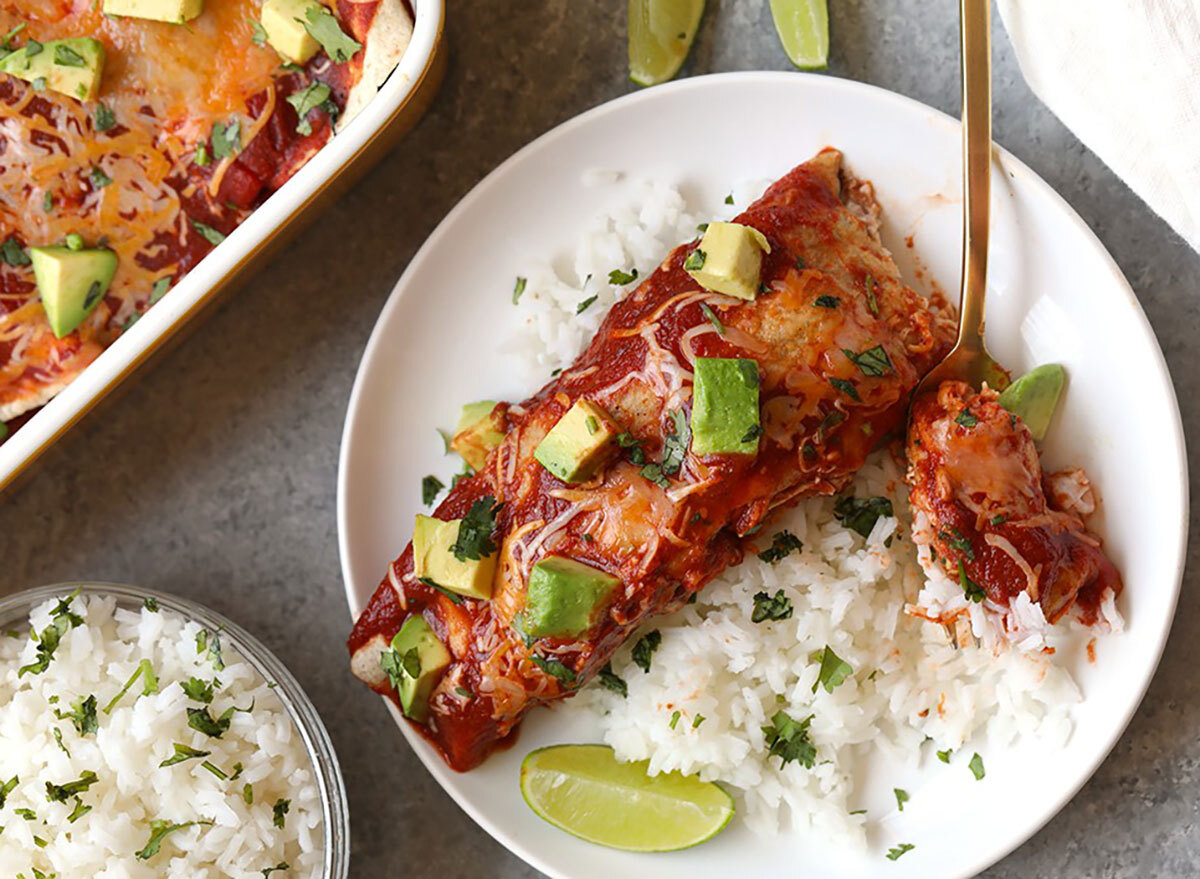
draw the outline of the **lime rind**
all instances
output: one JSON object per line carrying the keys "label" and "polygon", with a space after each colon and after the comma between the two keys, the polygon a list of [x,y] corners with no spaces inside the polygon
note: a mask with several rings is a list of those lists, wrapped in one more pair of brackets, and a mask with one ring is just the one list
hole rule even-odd
{"label": "lime rind", "polygon": [[665,82],[674,77],[686,59],[696,35],[705,7],[705,0],[628,0],[628,44],[630,77],[637,85],[648,86]]}
{"label": "lime rind", "polygon": [[647,775],[648,761],[625,763],[617,761],[610,747],[599,745],[558,745],[532,751],[522,763],[521,790],[527,804],[543,820],[583,840],[615,849],[641,853],[675,851],[692,847],[712,838],[727,826],[735,812],[734,800],[721,786],[676,772]]}

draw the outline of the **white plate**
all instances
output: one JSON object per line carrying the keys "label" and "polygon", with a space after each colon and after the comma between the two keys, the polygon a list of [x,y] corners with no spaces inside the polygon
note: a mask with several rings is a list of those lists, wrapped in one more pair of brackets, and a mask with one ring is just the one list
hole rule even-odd
{"label": "white plate", "polygon": [[[934,767],[905,782],[913,797],[907,808],[878,822],[867,854],[841,852],[822,839],[788,835],[761,841],[737,824],[702,847],[668,855],[631,855],[588,845],[545,824],[524,806],[518,788],[519,761],[533,748],[551,743],[595,740],[595,731],[571,727],[551,711],[534,711],[515,745],[468,774],[455,774],[401,721],[404,734],[438,781],[481,826],[534,867],[555,876],[592,877],[653,874],[661,879],[764,875],[869,876],[885,868],[891,877],[966,876],[982,870],[1031,836],[1079,789],[1113,746],[1142,698],[1168,633],[1181,579],[1187,520],[1187,477],[1179,412],[1163,358],[1139,305],[1115,264],[1081,220],[1048,186],[1012,156],[997,150],[993,176],[993,222],[988,333],[993,354],[1018,371],[1048,360],[1065,364],[1071,383],[1045,454],[1051,463],[1085,466],[1103,495],[1107,549],[1125,575],[1125,634],[1100,640],[1097,664],[1073,668],[1085,695],[1066,749],[1048,751],[1031,744],[987,756],[987,778],[977,783],[962,766]],[[532,263],[564,255],[591,218],[611,208],[611,192],[582,185],[581,172],[601,167],[680,184],[693,203],[715,206],[737,181],[777,177],[829,143],[842,149],[853,172],[874,181],[885,216],[884,236],[910,280],[918,273],[956,291],[960,260],[960,131],[956,120],[903,97],[846,80],[792,73],[747,73],[695,78],[626,96],[569,121],[519,152],[474,189],[445,219],[411,263],[383,311],[365,352],[349,406],[340,461],[338,511],[342,564],[351,611],[358,615],[392,559],[408,541],[423,474],[450,471],[434,426],[451,426],[461,402],[488,397],[520,400],[535,388],[517,386],[494,339],[516,328],[520,312],[509,302],[513,279]],[[894,863],[883,860],[882,851],[903,840],[916,848]]]}

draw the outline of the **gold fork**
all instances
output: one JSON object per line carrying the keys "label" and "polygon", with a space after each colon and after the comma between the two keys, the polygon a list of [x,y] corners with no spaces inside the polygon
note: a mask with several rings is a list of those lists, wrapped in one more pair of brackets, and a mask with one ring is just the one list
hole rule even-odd
{"label": "gold fork", "polygon": [[[991,98],[990,0],[961,0],[960,9],[962,74],[963,199],[963,263],[960,292],[959,322],[957,340],[950,353],[922,379],[912,394],[909,405],[923,394],[935,392],[941,383],[948,380],[964,381],[978,389],[984,382],[1000,391],[1009,383],[1007,373],[988,353],[984,340],[986,285],[990,212]],[[968,616],[961,615],[945,627],[953,643],[961,648],[973,640]]]}

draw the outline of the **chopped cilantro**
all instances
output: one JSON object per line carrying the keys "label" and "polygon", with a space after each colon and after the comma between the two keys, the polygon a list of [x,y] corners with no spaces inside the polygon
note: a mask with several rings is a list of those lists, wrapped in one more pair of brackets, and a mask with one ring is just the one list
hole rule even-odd
{"label": "chopped cilantro", "polygon": [[734,205],[734,200],[731,192],[724,198],[724,203],[728,205]]}
{"label": "chopped cilantro", "polygon": [[[804,270],[806,267],[806,263],[802,257],[797,257],[795,261],[795,268],[799,270]],[[830,297],[821,297],[824,298],[832,298]],[[831,307],[837,307],[835,306],[828,306]]]}
{"label": "chopped cilantro", "polygon": [[618,445],[622,448],[627,449],[627,457],[630,462],[636,466],[642,466],[645,462],[645,455],[644,451],[641,447],[641,442],[628,432],[621,432],[616,438]]}
{"label": "chopped cilantro", "polygon": [[491,495],[475,501],[461,521],[457,538],[451,549],[456,559],[462,561],[483,559],[496,551],[496,546],[492,538],[496,525],[496,513],[501,507]]}
{"label": "chopped cilantro", "polygon": [[286,871],[290,869],[290,865],[286,862],[282,862],[272,867],[267,867],[260,871],[265,879],[269,879],[271,872]]}
{"label": "chopped cilantro", "polygon": [[422,577],[417,580],[442,594],[451,601],[454,605],[461,605],[464,601],[463,597],[439,584],[430,578],[426,577]]}
{"label": "chopped cilantro", "polygon": [[221,243],[225,238],[224,234],[214,228],[189,217],[190,223],[198,234],[211,244],[215,246]]}
{"label": "chopped cilantro", "polygon": [[975,603],[979,603],[983,601],[986,596],[985,590],[968,576],[963,561],[958,561],[958,574],[960,586],[962,587],[966,598]]}
{"label": "chopped cilantro", "polygon": [[98,166],[92,166],[89,176],[95,188],[104,188],[112,184],[113,180]]}
{"label": "chopped cilantro", "polygon": [[802,542],[790,532],[784,529],[773,536],[771,546],[757,555],[762,561],[772,564],[803,548]]}
{"label": "chopped cilantro", "polygon": [[252,18],[248,18],[252,31],[251,39],[254,44],[261,47],[266,45],[268,40],[268,36],[266,31],[258,20]]}
{"label": "chopped cilantro", "polygon": [[74,798],[75,807],[67,819],[69,823],[74,823],[80,818],[92,810],[92,806],[85,806],[79,797]]}
{"label": "chopped cilantro", "polygon": [[1002,514],[994,516],[990,520],[990,524],[993,526],[997,526],[1004,523],[1007,517]]}
{"label": "chopped cilantro", "polygon": [[547,658],[534,654],[532,660],[536,666],[549,675],[568,685],[576,682],[576,675],[574,671],[557,659]]}
{"label": "chopped cilantro", "polygon": [[424,504],[428,506],[433,503],[437,496],[444,488],[444,484],[436,476],[428,475],[422,479],[422,499]]}
{"label": "chopped cilantro", "polygon": [[207,628],[203,628],[195,635],[196,655],[206,654],[215,669],[220,671],[225,668],[222,655],[220,640],[220,631],[210,632]]}
{"label": "chopped cilantro", "polygon": [[66,803],[69,798],[87,791],[89,787],[99,781],[96,773],[90,770],[86,770],[81,773],[79,780],[60,785],[53,784],[49,781],[45,782],[47,801],[52,802]]}
{"label": "chopped cilantro", "polygon": [[16,238],[9,236],[0,246],[0,260],[6,264],[15,267],[28,265],[31,261],[27,253],[17,242]]}
{"label": "chopped cilantro", "polygon": [[48,213],[52,211],[54,207],[54,198],[53,193],[48,190],[44,192],[43,203],[43,210]]}
{"label": "chopped cilantro", "polygon": [[950,531],[939,531],[938,536],[943,542],[962,553],[968,561],[974,561],[975,555],[970,542],[956,529],[950,529]]}
{"label": "chopped cilantro", "polygon": [[846,379],[835,377],[829,379],[830,384],[836,389],[857,402],[861,402],[861,398],[853,382]]}
{"label": "chopped cilantro", "polygon": [[706,303],[701,302],[700,309],[704,315],[713,325],[718,335],[725,336],[725,328],[711,307]]}
{"label": "chopped cilantro", "polygon": [[227,124],[217,122],[213,123],[211,138],[213,156],[219,160],[232,157],[240,151],[241,147],[240,121],[236,119]]}
{"label": "chopped cilantro", "polygon": [[87,697],[74,700],[71,704],[73,711],[65,712],[55,709],[54,714],[59,719],[69,719],[81,736],[96,733],[99,727],[96,710],[98,702],[93,694]]}
{"label": "chopped cilantro", "polygon": [[983,761],[980,755],[976,751],[973,755],[968,765],[970,770],[974,776],[976,780],[982,780],[985,776],[985,771]]}
{"label": "chopped cilantro", "polygon": [[348,61],[362,48],[362,44],[345,34],[334,15],[325,8],[313,6],[308,9],[304,26],[306,30],[324,49],[327,55],[334,61],[340,63]]}
{"label": "chopped cilantro", "polygon": [[763,435],[764,431],[760,424],[753,424],[748,429],[741,439],[740,443],[749,443],[753,442]]}
{"label": "chopped cilantro", "polygon": [[69,610],[70,603],[78,593],[78,589],[68,597],[59,601],[51,613],[52,621],[40,634],[34,633],[33,638],[38,644],[36,651],[36,661],[19,669],[17,677],[23,677],[26,673],[41,674],[48,668],[62,637],[69,629],[83,624],[82,618]]}
{"label": "chopped cilantro", "polygon": [[692,725],[693,729],[697,728],[706,720],[705,716],[701,714],[697,714],[693,720]]}
{"label": "chopped cilantro", "polygon": [[159,768],[167,767],[192,759],[201,758],[209,756],[212,752],[200,750],[178,743],[173,743],[174,754],[160,763]]}
{"label": "chopped cilantro", "polygon": [[143,659],[121,689],[104,708],[104,714],[110,714],[121,698],[127,693],[139,676],[143,678],[143,686],[142,695],[150,695],[158,691],[158,682],[152,666],[149,660]]}
{"label": "chopped cilantro", "polygon": [[669,728],[673,731],[676,727],[678,723],[682,716],[680,710],[674,710],[671,716],[669,724]]}
{"label": "chopped cilantro", "polygon": [[214,719],[207,708],[187,708],[188,726],[195,730],[213,738],[220,738],[229,730],[232,716],[236,708],[231,707]]}
{"label": "chopped cilantro", "polygon": [[200,167],[206,167],[210,162],[210,160],[206,142],[198,142],[195,148],[193,160],[194,164]]}
{"label": "chopped cilantro", "polygon": [[623,697],[627,697],[628,693],[628,688],[627,683],[612,670],[611,661],[601,668],[598,675],[598,680],[603,687],[617,693]]}
{"label": "chopped cilantro", "polygon": [[290,807],[290,800],[286,799],[279,799],[274,804],[272,808],[273,814],[273,823],[277,828],[282,829],[285,827],[285,819]]}
{"label": "chopped cilantro", "polygon": [[455,692],[464,698],[469,700],[473,698],[474,694],[470,690],[460,686],[455,686]]}
{"label": "chopped cilantro", "polygon": [[936,753],[937,758],[942,762],[949,765],[952,749],[947,749],[938,751]]}
{"label": "chopped cilantro", "polygon": [[835,688],[843,683],[853,672],[853,668],[836,654],[830,646],[826,645],[820,653],[820,667],[817,680],[812,687],[812,692],[815,693],[819,687],[823,687],[827,693],[832,693]]}
{"label": "chopped cilantro", "polygon": [[392,647],[382,653],[380,660],[381,667],[394,688],[399,690],[406,677],[415,680],[420,676],[421,666],[418,650],[414,647],[402,654]]}
{"label": "chopped cilantro", "polygon": [[188,681],[179,683],[188,699],[205,704],[211,703],[214,695],[214,688],[220,688],[219,680],[207,681],[191,676]]}
{"label": "chopped cilantro", "polygon": [[595,302],[599,295],[594,295],[581,301],[576,308],[576,315],[582,314],[585,311]]}
{"label": "chopped cilantro", "polygon": [[615,286],[622,286],[633,282],[638,276],[638,270],[635,267],[628,272],[618,269],[611,270],[608,277],[609,284]]}
{"label": "chopped cilantro", "polygon": [[955,417],[954,421],[959,424],[968,429],[972,428],[978,424],[978,418],[970,413],[969,409],[964,409]]}
{"label": "chopped cilantro", "polygon": [[858,498],[851,496],[843,496],[835,502],[834,513],[836,518],[846,527],[866,538],[870,535],[879,517],[890,517],[894,515],[892,501],[885,497]]}
{"label": "chopped cilantro", "polygon": [[313,81],[303,90],[288,96],[285,100],[295,108],[298,118],[296,132],[305,136],[312,134],[313,129],[308,117],[310,111],[323,107],[329,101],[331,90],[327,84],[319,81]]}
{"label": "chopped cilantro", "polygon": [[758,592],[753,597],[754,605],[751,618],[753,623],[760,623],[766,621],[776,621],[788,619],[792,617],[794,609],[791,599],[785,595],[783,589],[778,589],[773,597],[764,591]]}
{"label": "chopped cilantro", "polygon": [[159,606],[157,600],[152,597],[147,597],[143,602],[143,606],[146,611],[153,612],[159,612]]}
{"label": "chopped cilantro", "polygon": [[516,279],[512,295],[512,301],[513,305],[517,305],[526,288],[527,282],[527,278],[518,276]]}
{"label": "chopped cilantro", "polygon": [[818,296],[814,302],[815,306],[831,309],[838,308],[840,304],[840,298],[827,295]]}
{"label": "chopped cilantro", "polygon": [[898,860],[903,855],[907,852],[912,850],[915,846],[912,844],[906,843],[902,843],[890,849],[886,855],[889,860],[894,861]]}
{"label": "chopped cilantro", "polygon": [[910,798],[909,794],[905,790],[898,788],[894,788],[894,793],[897,803],[899,811],[904,811],[904,805]]}
{"label": "chopped cilantro", "polygon": [[96,132],[104,132],[109,130],[116,126],[116,121],[115,116],[110,108],[105,103],[98,103],[93,118],[93,126]]}
{"label": "chopped cilantro", "polygon": [[868,274],[865,279],[865,291],[867,299],[868,309],[873,316],[878,316],[880,312],[874,290],[875,286],[875,279]]}
{"label": "chopped cilantro", "polygon": [[209,761],[203,761],[201,766],[220,780],[228,780],[228,774]]}
{"label": "chopped cilantro", "polygon": [[863,374],[869,377],[877,377],[889,374],[893,371],[892,364],[886,351],[880,344],[859,353],[854,352],[848,349],[842,349],[845,356],[858,367]]}
{"label": "chopped cilantro", "polygon": [[135,853],[135,857],[140,860],[148,860],[159,853],[163,840],[171,833],[196,825],[210,825],[212,821],[192,821],[175,824],[161,820],[152,820],[150,824],[151,834],[147,843],[141,850]]}
{"label": "chopped cilantro", "polygon": [[243,801],[248,805],[252,805],[254,798],[252,785],[249,782],[243,785],[242,795]]}
{"label": "chopped cilantro", "polygon": [[812,715],[798,722],[781,709],[773,715],[771,725],[761,727],[768,746],[768,755],[780,757],[782,767],[791,761],[797,761],[806,768],[811,769],[815,762],[816,748],[809,738],[809,731]]}
{"label": "chopped cilantro", "polygon": [[59,66],[63,66],[77,68],[82,68],[86,66],[86,62],[83,56],[76,52],[67,45],[63,43],[59,43],[55,46],[54,55],[54,63]]}
{"label": "chopped cilantro", "polygon": [[0,808],[4,807],[7,796],[14,790],[19,782],[18,776],[14,776],[8,781],[0,784]]}
{"label": "chopped cilantro", "polygon": [[690,271],[702,270],[707,258],[706,252],[697,247],[688,255],[683,264],[684,269]]}
{"label": "chopped cilantro", "polygon": [[70,752],[64,744],[61,731],[58,727],[54,727],[52,733],[55,739],[57,746],[69,757],[71,756]]}
{"label": "chopped cilantro", "polygon": [[635,644],[632,651],[632,657],[635,664],[642,669],[644,673],[649,673],[654,652],[661,646],[662,636],[658,630],[653,630],[638,640]]}

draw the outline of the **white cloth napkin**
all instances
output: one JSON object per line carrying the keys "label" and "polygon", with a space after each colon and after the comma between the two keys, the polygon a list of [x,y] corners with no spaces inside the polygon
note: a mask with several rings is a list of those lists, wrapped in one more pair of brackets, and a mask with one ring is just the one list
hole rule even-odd
{"label": "white cloth napkin", "polygon": [[1083,141],[1195,249],[1200,250],[1200,0],[998,0],[998,5],[1024,75],[1035,94]]}

